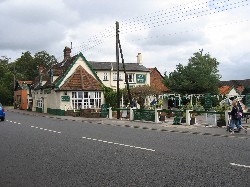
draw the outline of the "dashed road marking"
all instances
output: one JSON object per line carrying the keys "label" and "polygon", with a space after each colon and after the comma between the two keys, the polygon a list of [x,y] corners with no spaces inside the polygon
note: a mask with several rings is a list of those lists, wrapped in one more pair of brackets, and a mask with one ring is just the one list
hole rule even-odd
{"label": "dashed road marking", "polygon": [[230,163],[230,165],[235,166],[241,167],[248,168],[250,169],[250,166],[238,164],[234,163]]}
{"label": "dashed road marking", "polygon": [[137,147],[132,145],[117,143],[118,142],[113,142],[99,139],[87,137],[82,137],[82,139],[93,140],[93,141],[97,141],[110,144],[117,145],[125,147],[135,148],[136,149],[140,149],[142,150],[155,152],[155,151],[154,149],[150,149],[142,147]]}
{"label": "dashed road marking", "polygon": [[[52,132],[56,133],[61,134],[61,132],[53,130],[49,130],[44,128],[38,127],[32,125],[29,127],[34,128],[41,130]],[[20,125],[22,123],[20,123],[13,121],[6,120],[6,121],[11,123]]]}

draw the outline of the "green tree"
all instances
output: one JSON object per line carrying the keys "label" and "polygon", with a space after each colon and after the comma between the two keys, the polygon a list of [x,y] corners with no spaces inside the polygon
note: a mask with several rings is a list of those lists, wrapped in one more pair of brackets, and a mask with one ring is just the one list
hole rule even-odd
{"label": "green tree", "polygon": [[164,84],[171,90],[176,93],[185,94],[201,94],[205,93],[218,94],[218,84],[221,77],[218,73],[218,67],[219,63],[216,58],[212,58],[209,53],[202,55],[202,51],[194,53],[193,57],[190,58],[188,64],[185,66],[181,64],[177,65],[175,70],[167,75],[165,72]]}
{"label": "green tree", "polygon": [[13,103],[13,89],[14,85],[13,74],[10,70],[8,62],[9,62],[9,58],[5,57],[1,58],[3,59],[0,59],[0,94],[0,102],[5,105],[7,105]]}
{"label": "green tree", "polygon": [[15,75],[17,80],[33,80],[38,74],[37,66],[30,52],[28,51],[23,53],[22,52],[22,56],[16,60],[12,66],[13,70],[13,73],[15,70]]}
{"label": "green tree", "polygon": [[34,60],[37,66],[38,65],[43,65],[44,68],[48,68],[52,65],[56,64],[57,62],[56,58],[55,57],[55,56],[49,54],[45,51],[40,51],[42,52],[37,52],[34,56]]}

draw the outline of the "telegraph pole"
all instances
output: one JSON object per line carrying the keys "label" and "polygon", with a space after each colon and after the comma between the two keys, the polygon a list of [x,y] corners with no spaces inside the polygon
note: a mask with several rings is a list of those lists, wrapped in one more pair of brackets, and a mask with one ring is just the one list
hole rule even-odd
{"label": "telegraph pole", "polygon": [[119,44],[118,46],[119,40],[119,22],[116,22],[116,54],[117,70],[117,109],[118,107],[117,114],[117,119],[120,119],[120,109],[119,111],[120,105],[120,96],[119,81],[119,76],[120,78],[119,73]]}

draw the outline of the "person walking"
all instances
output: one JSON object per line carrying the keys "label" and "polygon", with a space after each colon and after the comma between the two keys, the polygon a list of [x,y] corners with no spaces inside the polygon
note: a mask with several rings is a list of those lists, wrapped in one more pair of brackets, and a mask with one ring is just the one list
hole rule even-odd
{"label": "person walking", "polygon": [[233,105],[231,112],[230,111],[231,119],[230,123],[229,132],[235,133],[234,132],[234,126],[236,125],[237,128],[238,126],[238,118],[237,114],[238,116],[238,110],[237,103],[234,99],[234,101],[232,101],[232,107]]}

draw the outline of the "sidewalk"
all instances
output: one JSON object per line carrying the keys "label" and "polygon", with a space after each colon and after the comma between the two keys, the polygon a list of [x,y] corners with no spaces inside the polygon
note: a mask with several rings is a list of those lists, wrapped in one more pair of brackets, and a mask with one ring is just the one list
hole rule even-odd
{"label": "sidewalk", "polygon": [[[35,116],[39,116],[61,120],[84,122],[99,124],[104,125],[110,125],[129,128],[136,128],[146,130],[152,130],[168,132],[181,133],[212,136],[231,137],[246,139],[250,139],[250,132],[246,133],[243,129],[240,133],[236,133],[232,134],[227,131],[225,127],[220,128],[220,127],[204,124],[201,120],[197,120],[197,123],[194,125],[172,125],[173,121],[173,119],[171,118],[167,118],[167,120],[163,122],[158,123],[142,121],[132,121],[121,119],[96,118],[88,118],[68,116],[58,116],[45,113],[41,113],[29,111],[10,108],[6,108],[7,113],[8,112],[14,112],[29,115]],[[243,123],[243,126],[247,128],[249,131],[250,127],[250,124]],[[8,118],[8,115],[6,115],[6,118]]]}

